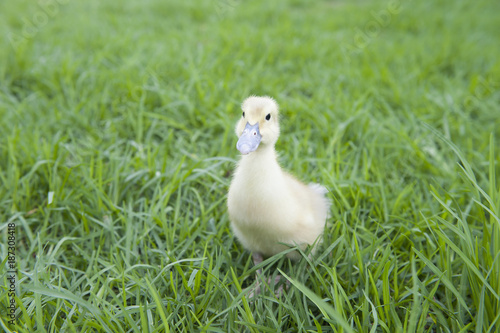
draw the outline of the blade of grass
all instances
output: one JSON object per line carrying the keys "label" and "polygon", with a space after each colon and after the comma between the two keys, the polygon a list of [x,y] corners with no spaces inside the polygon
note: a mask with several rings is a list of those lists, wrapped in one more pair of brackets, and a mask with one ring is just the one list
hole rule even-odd
{"label": "blade of grass", "polygon": [[283,272],[284,271],[279,270],[282,275],[289,281],[300,291],[315,304],[326,317],[338,323],[346,332],[350,333],[354,333],[353,329],[350,326],[347,321],[345,321],[339,313],[337,313],[333,307],[311,291],[311,290],[299,282],[291,278]]}

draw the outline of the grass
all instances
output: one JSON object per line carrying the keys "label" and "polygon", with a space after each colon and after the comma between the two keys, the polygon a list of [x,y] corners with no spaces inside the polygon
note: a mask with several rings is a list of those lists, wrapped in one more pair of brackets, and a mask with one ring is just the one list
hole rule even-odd
{"label": "grass", "polygon": [[[0,3],[0,199],[1,243],[0,326],[7,332],[384,332],[496,332],[500,330],[500,193],[499,183],[500,73],[499,3],[492,1],[354,1],[254,1],[122,2],[76,1],[7,1]],[[233,127],[240,114],[239,103],[250,94],[272,95],[280,104],[283,117],[282,134],[278,143],[281,164],[304,181],[325,184],[333,205],[321,248],[314,258],[292,263],[280,253],[254,268],[250,254],[236,241],[230,229],[225,200],[237,154]],[[16,225],[17,308],[15,325],[8,324],[9,288],[7,261],[8,222]],[[292,284],[280,299],[268,285],[256,299],[248,298],[258,267],[268,275],[283,274]]]}

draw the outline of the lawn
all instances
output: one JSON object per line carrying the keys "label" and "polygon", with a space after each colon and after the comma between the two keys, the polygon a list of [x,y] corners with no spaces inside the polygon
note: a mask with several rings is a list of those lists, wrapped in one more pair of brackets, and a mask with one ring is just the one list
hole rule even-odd
{"label": "lawn", "polygon": [[[27,0],[0,2],[0,328],[9,332],[500,332],[500,1],[412,1],[408,0],[344,1],[277,0],[272,2],[232,0],[193,1]],[[249,254],[232,235],[226,207],[226,195],[238,155],[234,131],[242,100],[251,94],[273,96],[281,107],[280,165],[305,182],[319,182],[328,188],[332,206],[322,244],[314,257],[291,263],[282,252],[255,267]],[[257,277],[264,286],[262,293],[251,299],[258,267],[268,276],[282,275],[291,285],[279,298],[264,276]]]}

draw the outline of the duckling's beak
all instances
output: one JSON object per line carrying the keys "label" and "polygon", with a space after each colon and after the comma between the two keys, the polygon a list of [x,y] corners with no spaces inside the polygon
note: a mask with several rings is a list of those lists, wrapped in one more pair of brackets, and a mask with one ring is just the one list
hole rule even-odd
{"label": "duckling's beak", "polygon": [[259,123],[251,125],[247,122],[246,126],[238,140],[236,147],[243,155],[249,154],[251,152],[255,151],[258,147],[261,141],[262,137],[259,130]]}

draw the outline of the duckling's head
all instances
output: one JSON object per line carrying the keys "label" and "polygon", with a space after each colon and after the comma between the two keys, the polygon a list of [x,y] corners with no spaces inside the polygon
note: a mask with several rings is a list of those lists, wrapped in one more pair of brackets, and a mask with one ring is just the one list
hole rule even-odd
{"label": "duckling's head", "polygon": [[266,97],[251,96],[244,100],[242,104],[242,116],[236,126],[236,133],[239,138],[237,145],[237,149],[244,155],[251,153],[259,148],[274,146],[279,136],[279,132],[278,105],[272,97]]}

